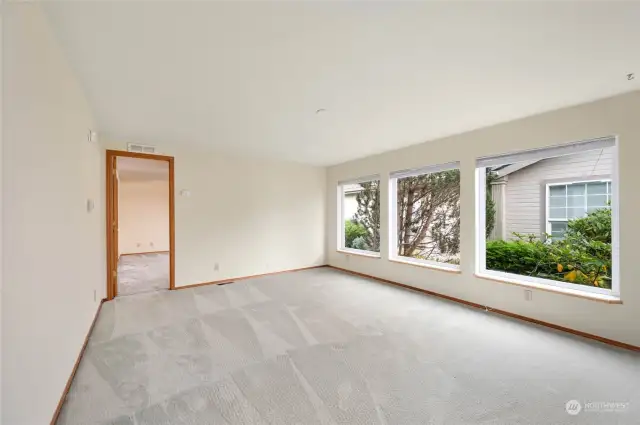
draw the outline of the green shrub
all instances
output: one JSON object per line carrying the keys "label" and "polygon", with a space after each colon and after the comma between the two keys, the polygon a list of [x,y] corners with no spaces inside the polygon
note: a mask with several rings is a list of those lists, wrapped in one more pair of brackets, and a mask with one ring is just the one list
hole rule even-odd
{"label": "green shrub", "polygon": [[[574,240],[542,241],[533,236],[521,237],[517,240],[507,241],[488,241],[486,251],[486,269],[502,271],[523,275],[607,288],[611,288],[611,250],[610,245],[595,241],[584,243],[576,244]],[[591,253],[596,252],[597,256]]]}
{"label": "green shrub", "polygon": [[542,267],[547,263],[548,251],[543,242],[537,240],[529,242],[522,239],[509,241],[497,240],[487,241],[486,248],[486,269],[503,271],[511,273],[527,275],[535,275],[540,272]]}
{"label": "green shrub", "polygon": [[352,243],[351,248],[362,250],[370,251],[371,249],[367,243],[365,237],[361,236],[355,238]]}
{"label": "green shrub", "polygon": [[557,262],[558,271],[564,273],[562,280],[566,280],[576,283],[607,288],[611,288],[611,244],[587,238],[580,234],[571,234],[568,231],[564,239],[555,241],[549,245],[551,250],[551,259]]}
{"label": "green shrub", "polygon": [[350,248],[354,248],[353,243],[356,238],[365,238],[367,235],[367,229],[362,225],[352,220],[345,220],[345,247]]}
{"label": "green shrub", "polygon": [[526,235],[514,234],[518,239],[507,241],[487,241],[486,250],[486,269],[502,271],[523,275],[570,282],[578,284],[607,288],[611,288],[611,213],[609,209],[602,209],[593,212],[582,218],[570,221],[564,238],[555,240],[547,238],[544,242],[534,235]]}
{"label": "green shrub", "polygon": [[567,234],[570,235],[580,234],[590,240],[611,244],[612,225],[611,224],[611,208],[602,208],[588,214],[586,217],[572,220],[568,222],[568,229]]}

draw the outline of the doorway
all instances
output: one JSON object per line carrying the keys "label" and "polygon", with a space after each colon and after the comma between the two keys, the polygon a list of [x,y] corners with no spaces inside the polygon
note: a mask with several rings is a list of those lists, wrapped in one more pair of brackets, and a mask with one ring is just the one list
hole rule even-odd
{"label": "doorway", "polygon": [[129,152],[108,150],[106,154],[107,164],[107,299],[110,300],[117,296],[121,296],[161,290],[175,289],[174,210],[174,178],[173,157]]}

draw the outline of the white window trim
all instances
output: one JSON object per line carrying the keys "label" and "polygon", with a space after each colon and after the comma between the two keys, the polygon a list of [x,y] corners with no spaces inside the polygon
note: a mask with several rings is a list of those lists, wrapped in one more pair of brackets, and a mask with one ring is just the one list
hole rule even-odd
{"label": "white window trim", "polygon": [[450,162],[443,164],[439,164],[408,170],[399,171],[390,173],[389,186],[389,260],[404,263],[422,265],[432,268],[457,271],[461,270],[460,264],[452,264],[434,261],[401,256],[397,254],[398,250],[397,217],[397,179],[451,170],[456,169],[460,169],[460,162]]}
{"label": "white window trim", "polygon": [[396,255],[391,257],[391,254],[389,260],[394,262],[407,264],[414,265],[423,266],[427,268],[444,270],[447,271],[461,271],[460,265],[440,262],[429,260],[418,259],[411,257],[405,257]]}
{"label": "white window trim", "polygon": [[374,181],[380,181],[380,175],[372,175],[338,182],[337,189],[338,235],[337,251],[348,254],[360,255],[375,258],[380,258],[380,252],[355,249],[345,247],[345,223],[344,214],[345,210],[344,199],[345,194],[344,189],[344,185],[364,183]]}
{"label": "white window trim", "polygon": [[[577,143],[581,148],[596,149],[603,147],[610,147],[613,151],[613,169],[611,174],[612,220],[612,288],[608,289],[533,277],[486,269],[486,244],[485,225],[486,221],[485,212],[486,168],[497,164],[492,157],[479,158],[476,164],[476,251],[476,274],[480,277],[495,278],[537,288],[544,287],[554,287],[574,291],[599,294],[619,298],[620,294],[619,235],[619,193],[618,136],[604,138],[594,139],[592,145],[587,141]],[[572,149],[568,145],[564,145],[545,149],[535,150],[537,156],[554,157]],[[613,145],[601,146],[605,140],[613,140]],[[519,153],[510,154],[510,160],[518,159]],[[547,192],[547,204],[549,204]],[[499,158],[504,156],[495,156]]]}
{"label": "white window trim", "polygon": [[344,254],[349,254],[362,256],[376,258],[381,258],[380,253],[374,251],[370,251],[362,250],[351,248],[339,248],[337,251]]}
{"label": "white window trim", "polygon": [[[564,181],[555,182],[546,184],[545,199],[545,231],[547,234],[551,234],[551,222],[557,222],[566,223],[571,219],[550,218],[550,188],[554,186],[566,186],[576,184],[581,184],[605,182],[611,184],[611,193],[605,194],[613,200],[613,181],[609,178],[598,178],[594,177],[594,179],[588,180]],[[586,204],[588,195],[585,192],[584,196],[585,200],[585,211],[588,209]],[[572,195],[565,194],[565,199]],[[585,191],[588,189],[585,185]],[[569,207],[566,205],[565,209]]]}

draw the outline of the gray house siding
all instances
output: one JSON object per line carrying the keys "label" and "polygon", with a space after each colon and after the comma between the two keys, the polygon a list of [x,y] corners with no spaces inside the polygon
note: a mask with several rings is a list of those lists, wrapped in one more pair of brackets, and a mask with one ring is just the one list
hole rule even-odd
{"label": "gray house siding", "polygon": [[609,148],[542,160],[512,173],[507,176],[505,218],[506,236],[511,239],[513,232],[539,235],[545,232],[546,192],[545,188],[547,183],[553,183],[563,181],[571,181],[590,180],[598,178],[610,178],[613,168],[613,148]]}

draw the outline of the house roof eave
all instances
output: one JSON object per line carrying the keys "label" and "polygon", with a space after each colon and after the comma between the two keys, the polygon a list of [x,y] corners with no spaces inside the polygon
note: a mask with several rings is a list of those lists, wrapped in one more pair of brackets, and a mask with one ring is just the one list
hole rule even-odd
{"label": "house roof eave", "polygon": [[531,165],[540,161],[541,160],[532,160],[528,161],[524,161],[512,164],[509,165],[495,172],[498,177],[504,177]]}

